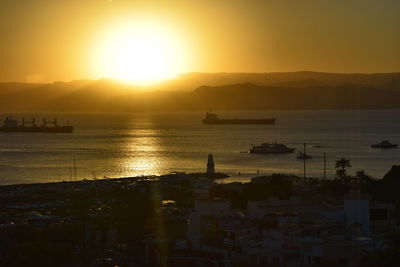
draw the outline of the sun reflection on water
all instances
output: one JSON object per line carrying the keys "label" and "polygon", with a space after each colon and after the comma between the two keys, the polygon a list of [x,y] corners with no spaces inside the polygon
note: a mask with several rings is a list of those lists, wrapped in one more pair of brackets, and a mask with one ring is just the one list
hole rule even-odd
{"label": "sun reflection on water", "polygon": [[142,175],[149,175],[160,174],[160,170],[162,165],[163,165],[162,158],[160,154],[162,149],[160,134],[159,130],[152,129],[149,127],[145,129],[137,129],[131,132],[132,137],[127,141],[127,148],[129,157],[127,157],[123,164],[124,168],[129,170],[129,174],[125,174],[131,176]]}

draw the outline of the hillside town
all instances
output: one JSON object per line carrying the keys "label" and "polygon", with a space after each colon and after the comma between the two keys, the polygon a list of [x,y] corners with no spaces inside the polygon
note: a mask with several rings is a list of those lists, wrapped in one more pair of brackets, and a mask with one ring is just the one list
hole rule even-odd
{"label": "hillside town", "polygon": [[225,266],[397,266],[400,246],[399,214],[397,193],[400,188],[400,166],[395,166],[381,179],[374,179],[362,172],[357,172],[355,177],[339,171],[336,179],[328,180],[280,174],[254,177],[247,183],[220,183],[226,175],[215,172],[213,157],[209,155],[206,172],[191,174],[175,172],[166,175],[35,184],[0,186],[0,266]]}

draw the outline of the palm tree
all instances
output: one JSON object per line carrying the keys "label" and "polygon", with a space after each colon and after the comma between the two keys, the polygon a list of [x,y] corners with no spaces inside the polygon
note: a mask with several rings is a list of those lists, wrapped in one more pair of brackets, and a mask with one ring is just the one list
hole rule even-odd
{"label": "palm tree", "polygon": [[351,166],[350,159],[340,158],[342,159],[336,160],[335,166],[336,172],[336,177],[342,181],[344,185],[345,184],[348,185],[350,179],[346,172],[346,168],[350,168]]}

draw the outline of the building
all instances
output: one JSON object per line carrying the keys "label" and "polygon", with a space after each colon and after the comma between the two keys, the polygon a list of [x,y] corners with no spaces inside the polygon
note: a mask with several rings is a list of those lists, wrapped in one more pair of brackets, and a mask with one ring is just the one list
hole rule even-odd
{"label": "building", "polygon": [[352,191],[345,195],[344,200],[344,210],[345,212],[347,229],[351,231],[355,228],[361,228],[362,232],[369,233],[370,231],[370,218],[369,214],[370,198],[369,194],[361,193],[358,191]]}

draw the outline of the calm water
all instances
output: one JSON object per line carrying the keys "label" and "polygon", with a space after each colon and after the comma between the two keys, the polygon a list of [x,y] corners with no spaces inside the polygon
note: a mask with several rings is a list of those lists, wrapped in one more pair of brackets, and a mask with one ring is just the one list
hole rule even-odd
{"label": "calm water", "polygon": [[[221,112],[220,117],[269,117],[274,114],[278,119],[276,125],[221,125],[205,126],[199,122],[205,114],[201,112],[150,114],[58,114],[59,122],[69,120],[75,127],[75,132],[71,134],[19,133],[0,133],[0,183],[5,184],[69,180],[74,177],[73,161],[76,157],[76,179],[91,178],[134,176],[152,174],[164,174],[173,171],[198,172],[205,171],[207,154],[213,153],[217,171],[227,173],[234,176],[231,180],[244,180],[258,171],[263,174],[288,173],[303,175],[303,161],[296,159],[296,154],[276,155],[257,155],[239,152],[248,151],[250,144],[277,141],[302,150],[304,141],[307,145],[307,153],[314,155],[313,159],[307,161],[307,174],[316,177],[323,176],[323,152],[327,152],[327,174],[332,178],[334,174],[334,161],[341,157],[350,158],[352,163],[351,174],[361,169],[372,176],[381,177],[395,164],[400,164],[400,149],[386,150],[374,149],[369,146],[383,139],[387,139],[395,143],[400,143],[400,110],[352,110],[348,111],[328,110],[311,110],[306,111],[281,111]],[[24,114],[25,118],[33,115],[41,118],[41,114]],[[16,119],[23,115],[15,115]],[[72,176],[69,170],[72,166]],[[237,177],[239,171],[242,177]]]}

